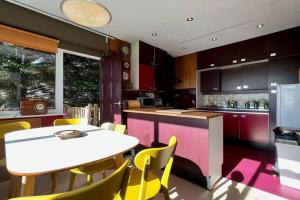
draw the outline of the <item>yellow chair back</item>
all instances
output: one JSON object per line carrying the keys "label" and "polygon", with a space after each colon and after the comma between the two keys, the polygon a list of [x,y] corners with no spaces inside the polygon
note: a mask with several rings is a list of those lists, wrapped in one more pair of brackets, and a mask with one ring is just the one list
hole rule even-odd
{"label": "yellow chair back", "polygon": [[54,126],[69,125],[75,125],[80,124],[82,123],[82,119],[80,118],[71,118],[67,119],[69,118],[65,118],[63,119],[56,119],[53,123]]}
{"label": "yellow chair back", "polygon": [[107,122],[103,123],[100,127],[102,129],[114,131],[121,134],[125,134],[126,132],[126,125],[118,124]]}
{"label": "yellow chair back", "polygon": [[113,174],[99,182],[88,186],[83,187],[79,189],[68,192],[49,195],[31,197],[27,197],[15,198],[15,200],[97,200],[101,199],[106,200],[114,200],[121,199],[120,195],[122,191],[121,190],[122,186],[127,180],[127,174],[128,170],[129,160],[126,160],[120,168],[116,170]]}
{"label": "yellow chair back", "polygon": [[25,129],[29,129],[31,128],[31,124],[29,122],[21,121],[22,122],[17,122],[13,123],[5,124],[0,125],[0,138],[4,138],[2,137],[7,133],[11,132]]}
{"label": "yellow chair back", "polygon": [[141,183],[141,187],[139,193],[138,200],[142,200],[146,199],[146,195],[148,171],[157,170],[159,170],[165,167],[161,180],[161,191],[165,194],[165,198],[168,197],[168,182],[172,165],[173,163],[175,151],[177,143],[176,137],[172,136],[169,141],[169,142],[168,146],[160,148],[153,148],[147,149],[142,151],[137,154],[134,161],[135,165],[138,169],[142,171]]}

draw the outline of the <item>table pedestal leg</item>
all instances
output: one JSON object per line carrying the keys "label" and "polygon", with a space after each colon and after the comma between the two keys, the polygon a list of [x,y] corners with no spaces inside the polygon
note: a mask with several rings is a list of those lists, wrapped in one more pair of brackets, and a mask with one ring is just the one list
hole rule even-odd
{"label": "table pedestal leg", "polygon": [[121,165],[122,167],[123,161],[124,163],[123,154],[119,154],[114,157],[116,169],[117,167],[118,169]]}
{"label": "table pedestal leg", "polygon": [[21,193],[20,196],[32,196],[34,195],[35,181],[35,176],[23,176],[22,179]]}

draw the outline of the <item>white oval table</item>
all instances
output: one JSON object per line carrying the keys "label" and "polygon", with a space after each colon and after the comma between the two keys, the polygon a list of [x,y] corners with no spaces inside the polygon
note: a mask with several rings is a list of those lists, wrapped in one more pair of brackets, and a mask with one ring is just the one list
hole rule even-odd
{"label": "white oval table", "polygon": [[[13,175],[18,176],[22,176],[21,196],[29,196],[34,195],[35,180],[35,176],[73,168],[107,159],[115,156],[116,164],[118,167],[123,163],[123,158],[122,154],[138,145],[139,141],[137,138],[107,130],[102,130],[98,127],[87,125],[64,125],[66,126],[47,127],[24,130],[12,132],[5,135],[6,163],[8,171]],[[86,136],[64,140],[62,140],[54,135],[54,133],[63,130],[78,130],[86,132]]]}

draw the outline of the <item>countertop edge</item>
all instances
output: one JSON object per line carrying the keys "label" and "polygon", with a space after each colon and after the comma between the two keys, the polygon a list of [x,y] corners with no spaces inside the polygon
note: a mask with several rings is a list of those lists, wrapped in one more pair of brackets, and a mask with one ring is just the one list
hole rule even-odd
{"label": "countertop edge", "polygon": [[[152,111],[144,111],[140,110],[126,109],[127,110],[123,110],[123,112],[132,113],[146,114],[153,115],[167,116],[176,117],[188,118],[197,119],[207,120],[218,117],[223,116],[223,113],[219,113],[214,115],[215,116],[203,116],[188,114],[182,114],[168,113],[164,113]],[[202,111],[191,111],[191,113],[196,112],[194,113],[199,112],[208,113],[212,113],[214,112]]]}

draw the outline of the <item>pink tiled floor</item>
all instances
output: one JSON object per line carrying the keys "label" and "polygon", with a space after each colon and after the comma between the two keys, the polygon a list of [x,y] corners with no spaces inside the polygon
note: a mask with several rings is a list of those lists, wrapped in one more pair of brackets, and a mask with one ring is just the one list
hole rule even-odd
{"label": "pink tiled floor", "polygon": [[225,177],[245,184],[282,197],[290,199],[300,199],[300,191],[280,184],[279,177],[274,176],[272,169],[272,165],[275,159],[275,152],[269,151],[238,145],[230,144],[224,144],[224,155],[223,176]]}

